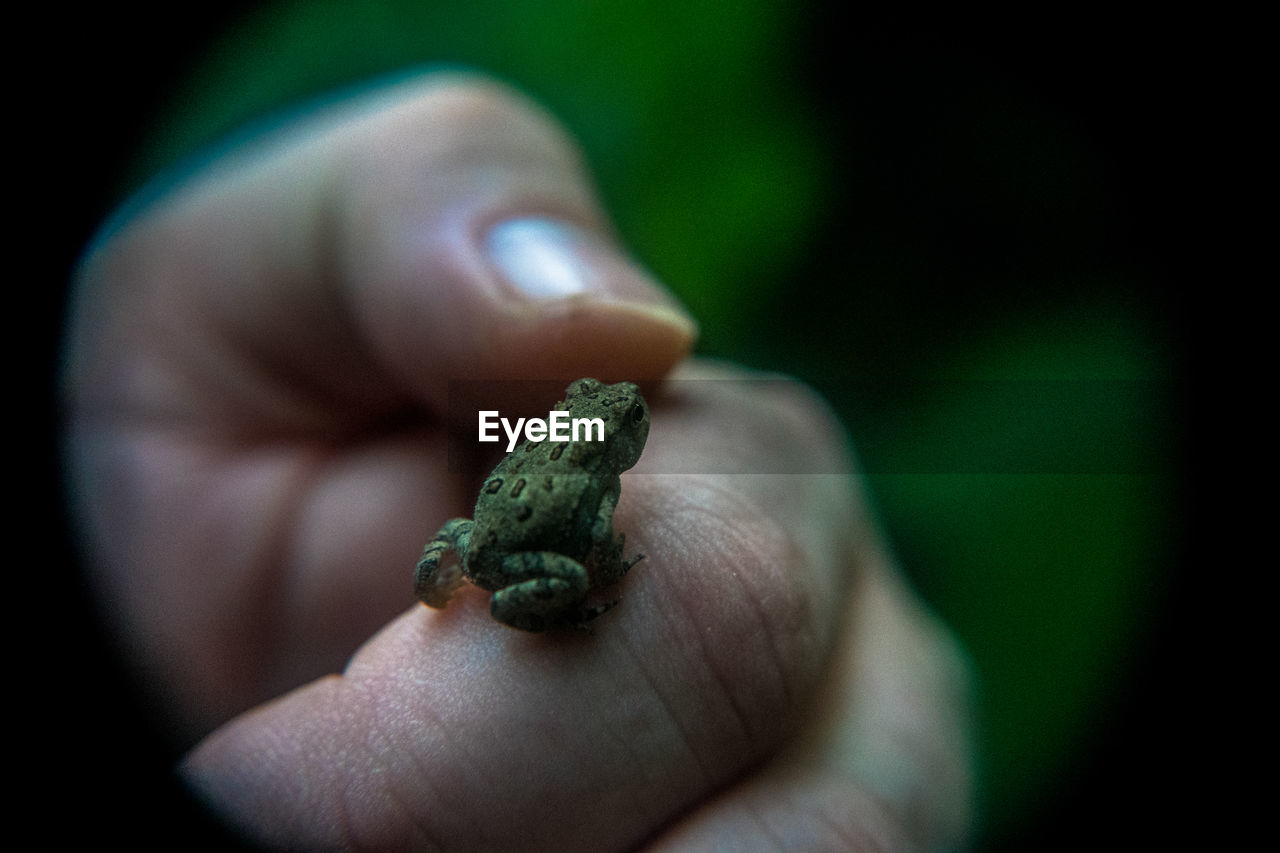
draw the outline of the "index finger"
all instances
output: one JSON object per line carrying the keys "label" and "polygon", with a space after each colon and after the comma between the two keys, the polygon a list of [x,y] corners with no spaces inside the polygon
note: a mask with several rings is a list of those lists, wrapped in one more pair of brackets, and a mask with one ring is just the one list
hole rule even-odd
{"label": "index finger", "polygon": [[[418,607],[396,619],[361,649],[343,675],[316,682],[235,720],[209,737],[186,761],[186,776],[220,809],[261,838],[305,846],[433,844],[441,848],[618,849],[638,842],[784,744],[805,712],[834,642],[853,565],[852,544],[864,526],[838,433],[812,397],[719,396],[712,405],[697,405],[698,383],[690,383],[682,404],[668,410],[655,400],[654,425],[640,472],[626,476],[615,520],[630,544],[648,556],[624,583],[622,604],[600,619],[592,635],[524,635],[490,621],[484,594],[464,593],[444,612]],[[689,434],[719,435],[747,421],[761,423],[760,435],[786,435],[796,469],[827,474],[673,473],[698,461]],[[688,416],[687,430],[673,426]]]}

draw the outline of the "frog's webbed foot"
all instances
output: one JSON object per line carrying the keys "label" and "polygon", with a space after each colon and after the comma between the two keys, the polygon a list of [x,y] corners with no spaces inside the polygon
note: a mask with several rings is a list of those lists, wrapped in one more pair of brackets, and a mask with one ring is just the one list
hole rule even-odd
{"label": "frog's webbed foot", "polygon": [[[579,629],[590,631],[588,623],[619,604],[620,598],[615,598],[610,601],[597,605],[581,608],[573,620],[573,624]],[[611,574],[609,583],[616,583],[635,565],[645,558],[645,554],[638,554],[629,560],[617,559],[617,570]],[[621,537],[619,537],[618,546],[618,551],[621,551]]]}
{"label": "frog's webbed foot", "polygon": [[645,554],[638,554],[628,560],[623,557],[625,534],[619,534],[616,539],[607,539],[599,545],[590,559],[600,580],[600,586],[608,586],[619,582],[632,567],[645,558]]}
{"label": "frog's webbed foot", "polygon": [[464,580],[459,555],[466,552],[474,524],[472,520],[459,518],[448,521],[433,540],[426,545],[415,569],[414,588],[416,599],[433,608],[443,608]]}
{"label": "frog's webbed foot", "polygon": [[575,628],[591,634],[590,622],[612,609],[620,603],[620,599],[616,598],[607,602],[589,607],[585,606],[577,610],[569,621]]}

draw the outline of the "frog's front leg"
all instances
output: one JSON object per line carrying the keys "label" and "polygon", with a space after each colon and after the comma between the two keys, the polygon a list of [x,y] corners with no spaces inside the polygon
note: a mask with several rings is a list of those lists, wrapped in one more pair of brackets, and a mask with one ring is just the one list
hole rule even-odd
{"label": "frog's front leg", "polygon": [[[467,552],[474,523],[471,519],[457,518],[447,522],[434,539],[425,546],[423,553],[416,566],[414,586],[416,598],[432,608],[443,608],[463,581],[463,573],[460,563]],[[455,559],[442,562],[451,550]]]}
{"label": "frog's front leg", "polygon": [[619,490],[613,490],[603,497],[592,528],[594,566],[602,586],[612,585],[621,579],[631,567],[644,558],[642,553],[629,560],[624,559],[623,554],[625,534],[621,533],[614,540],[612,521]]}
{"label": "frog's front leg", "polygon": [[584,566],[576,560],[556,552],[538,551],[510,554],[503,561],[503,574],[516,581],[495,592],[491,601],[491,614],[497,620],[512,627],[528,631],[542,631],[563,625],[584,621],[583,602],[590,588],[589,576]]}

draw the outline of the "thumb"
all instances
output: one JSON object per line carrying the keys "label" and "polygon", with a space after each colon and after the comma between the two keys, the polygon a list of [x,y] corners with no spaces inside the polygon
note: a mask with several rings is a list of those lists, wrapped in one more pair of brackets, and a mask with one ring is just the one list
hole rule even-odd
{"label": "thumb", "polygon": [[345,189],[340,214],[352,306],[383,362],[415,395],[438,402],[445,379],[571,379],[587,374],[606,379],[659,378],[689,352],[695,333],[694,323],[670,295],[622,252],[597,203],[577,149],[553,121],[532,104],[492,82],[456,79],[437,84],[410,83],[390,94],[391,104],[356,121],[345,147]]}
{"label": "thumb", "polygon": [[230,419],[280,428],[329,428],[334,417],[375,419],[411,401],[442,409],[450,379],[658,379],[689,352],[695,324],[671,296],[621,251],[593,192],[579,153],[564,132],[535,105],[496,82],[437,73],[375,88],[233,149],[138,200],[99,239],[82,267],[67,379],[82,407],[180,413],[194,423],[217,429]]}

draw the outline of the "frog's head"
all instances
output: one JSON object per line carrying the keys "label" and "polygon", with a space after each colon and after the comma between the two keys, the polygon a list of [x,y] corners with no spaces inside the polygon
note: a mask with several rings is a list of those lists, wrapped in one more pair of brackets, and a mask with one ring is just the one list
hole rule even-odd
{"label": "frog's head", "polygon": [[604,424],[604,443],[598,444],[600,456],[615,470],[622,471],[631,468],[639,460],[648,436],[650,420],[648,407],[637,386],[629,381],[609,385],[594,379],[584,378],[575,381],[568,386],[565,400],[559,407],[569,412],[572,418],[601,419]]}

